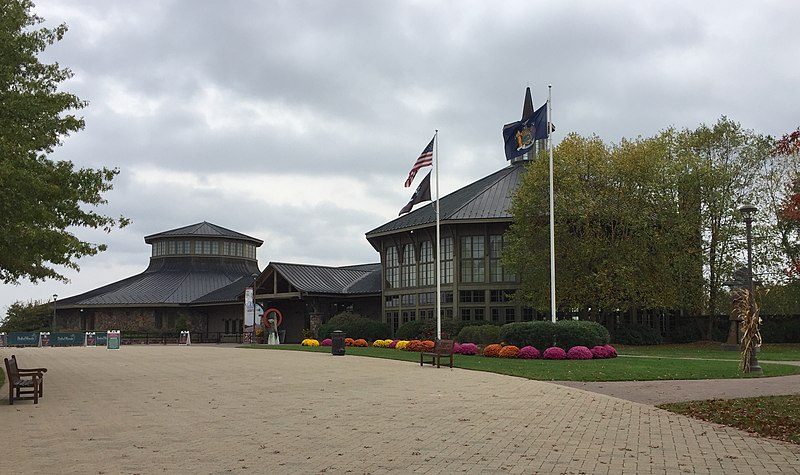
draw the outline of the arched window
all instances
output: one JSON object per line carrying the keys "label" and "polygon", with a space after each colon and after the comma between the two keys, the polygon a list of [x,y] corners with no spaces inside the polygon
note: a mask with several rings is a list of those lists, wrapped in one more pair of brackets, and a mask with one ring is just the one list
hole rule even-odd
{"label": "arched window", "polygon": [[386,250],[385,260],[386,280],[387,288],[399,288],[400,285],[399,264],[398,256],[396,247],[392,246]]}
{"label": "arched window", "polygon": [[403,249],[403,261],[401,265],[402,280],[401,285],[404,287],[414,287],[417,285],[416,272],[416,262],[414,248],[414,244],[406,244]]}

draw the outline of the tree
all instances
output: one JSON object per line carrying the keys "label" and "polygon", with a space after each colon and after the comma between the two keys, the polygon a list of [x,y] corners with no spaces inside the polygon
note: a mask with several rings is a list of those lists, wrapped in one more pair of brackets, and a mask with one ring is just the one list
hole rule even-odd
{"label": "tree", "polygon": [[[678,184],[682,174],[682,164],[673,159],[674,132],[668,131],[650,139],[624,140],[619,145],[609,146],[596,137],[587,138],[569,134],[554,151],[556,262],[557,302],[561,309],[580,309],[591,314],[638,308],[662,308],[695,310],[699,302],[699,292],[702,288],[701,257],[697,240],[696,209],[684,205]],[[521,285],[516,295],[527,304],[542,310],[549,308],[548,170],[545,160],[532,163],[515,195],[511,210],[514,221],[508,233],[509,245],[504,255],[505,263],[521,276]]]}
{"label": "tree", "polygon": [[84,119],[73,114],[88,104],[72,94],[58,90],[59,84],[72,76],[72,71],[55,64],[43,64],[36,57],[49,45],[61,40],[68,28],[63,24],[53,29],[36,26],[44,21],[30,12],[34,4],[29,0],[3,0],[0,4],[0,188],[4,193],[0,206],[0,282],[17,284],[23,277],[35,282],[47,279],[68,280],[53,266],[61,266],[78,270],[77,259],[106,250],[106,245],[83,241],[71,232],[80,228],[104,229],[108,233],[112,228],[125,226],[129,221],[123,217],[115,219],[87,209],[107,203],[102,194],[112,189],[111,181],[119,173],[118,169],[76,168],[70,161],[54,161],[46,158],[66,137],[84,128]]}
{"label": "tree", "polygon": [[773,189],[783,187],[782,194],[770,193],[776,218],[776,229],[782,253],[785,274],[791,279],[800,279],[800,129],[791,133],[784,135],[777,143],[774,150],[777,162],[784,166],[774,166],[770,171],[770,176],[779,178],[772,180]]}
{"label": "tree", "polygon": [[48,304],[36,301],[32,301],[25,303],[17,301],[9,306],[5,317],[0,323],[0,331],[7,332],[15,332],[38,331],[50,328],[50,318],[52,315],[52,311]]}
{"label": "tree", "polygon": [[759,176],[770,154],[772,143],[770,138],[742,128],[740,124],[723,116],[711,127],[703,124],[693,131],[684,130],[677,137],[678,157],[686,165],[687,182],[699,209],[699,230],[702,237],[706,295],[705,314],[709,316],[705,338],[711,337],[714,319],[722,307],[729,304],[727,296],[723,291],[723,283],[731,279],[735,269],[741,266],[740,256],[744,247],[744,234],[743,221],[737,207],[745,203],[758,203]]}

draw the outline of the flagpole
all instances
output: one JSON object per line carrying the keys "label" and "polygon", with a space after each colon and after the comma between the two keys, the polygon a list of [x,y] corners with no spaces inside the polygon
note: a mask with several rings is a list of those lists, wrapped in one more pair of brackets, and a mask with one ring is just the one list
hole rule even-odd
{"label": "flagpole", "polygon": [[552,85],[548,85],[548,113],[547,117],[549,156],[549,194],[550,236],[550,268],[551,310],[551,318],[552,322],[556,322],[556,307],[555,284],[555,269],[554,211],[553,159],[552,128],[552,103],[551,95]]}
{"label": "flagpole", "polygon": [[434,159],[435,178],[436,184],[435,188],[436,200],[436,244],[434,247],[436,254],[435,262],[436,268],[436,304],[437,340],[441,340],[441,271],[440,258],[441,252],[440,247],[441,243],[440,234],[440,219],[439,196],[439,167],[438,144],[438,129],[435,129],[435,136]]}

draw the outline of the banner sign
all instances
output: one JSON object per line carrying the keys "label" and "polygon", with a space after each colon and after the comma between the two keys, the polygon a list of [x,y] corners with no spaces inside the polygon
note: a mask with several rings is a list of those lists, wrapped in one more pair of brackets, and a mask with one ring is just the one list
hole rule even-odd
{"label": "banner sign", "polygon": [[96,332],[86,332],[85,335],[85,346],[90,347],[95,347],[97,344],[97,339]]}
{"label": "banner sign", "polygon": [[7,341],[7,334],[4,332],[0,332],[0,347],[6,347],[8,346]]}
{"label": "banner sign", "polygon": [[179,344],[182,345],[190,345],[191,343],[190,336],[190,332],[188,331],[181,331],[179,340]]}
{"label": "banner sign", "polygon": [[50,343],[50,332],[40,332],[39,346],[42,347],[47,347],[51,346]]}
{"label": "banner sign", "polygon": [[106,346],[107,344],[107,333],[105,332],[97,332],[95,336],[96,336],[96,344],[99,346]]}
{"label": "banner sign", "polygon": [[61,332],[55,333],[55,332],[50,334],[49,338],[51,346],[82,346],[84,343],[84,333],[80,332]]}
{"label": "banner sign", "polygon": [[38,332],[12,332],[8,334],[8,346],[37,346],[39,342],[39,336],[40,336]]}
{"label": "banner sign", "polygon": [[107,350],[119,350],[121,341],[121,334],[119,330],[108,330],[107,333]]}

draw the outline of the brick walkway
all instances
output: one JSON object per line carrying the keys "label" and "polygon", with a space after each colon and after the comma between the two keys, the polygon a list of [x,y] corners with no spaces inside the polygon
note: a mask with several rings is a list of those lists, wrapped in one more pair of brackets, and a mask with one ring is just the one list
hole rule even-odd
{"label": "brick walkway", "polygon": [[756,437],[737,430],[676,415],[651,406],[548,383],[464,370],[436,369],[398,361],[283,351],[269,351],[195,345],[191,347],[127,346],[118,351],[92,348],[1,349],[0,357],[16,353],[22,366],[48,366],[44,398],[37,407],[27,400],[8,406],[4,395],[0,401],[0,440],[5,454],[16,453],[15,473],[195,473],[354,473],[363,474],[404,473],[446,474],[455,473],[572,473],[577,474],[656,473],[800,473],[800,446]]}

